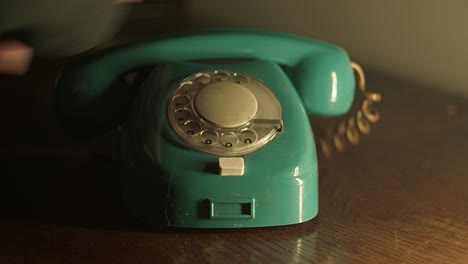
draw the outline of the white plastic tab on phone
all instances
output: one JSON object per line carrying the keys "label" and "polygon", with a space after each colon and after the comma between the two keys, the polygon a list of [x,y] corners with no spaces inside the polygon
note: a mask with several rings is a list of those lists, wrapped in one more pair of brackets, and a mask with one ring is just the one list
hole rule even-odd
{"label": "white plastic tab on phone", "polygon": [[239,157],[222,157],[220,158],[219,159],[219,174],[222,176],[243,176],[244,172],[244,162],[243,158]]}

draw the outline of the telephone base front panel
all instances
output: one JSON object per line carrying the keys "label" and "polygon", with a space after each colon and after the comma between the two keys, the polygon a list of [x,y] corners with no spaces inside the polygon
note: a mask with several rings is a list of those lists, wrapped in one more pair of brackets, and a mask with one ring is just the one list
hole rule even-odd
{"label": "telephone base front panel", "polygon": [[[300,99],[286,75],[275,63],[254,61],[246,63],[225,65],[200,65],[184,63],[167,65],[156,69],[140,91],[132,116],[137,118],[128,121],[122,133],[123,156],[127,157],[123,185],[125,199],[132,214],[145,223],[158,227],[164,226],[194,228],[229,228],[275,226],[301,223],[309,220],[316,216],[318,211],[318,177],[315,147],[306,112],[300,106]],[[199,72],[220,69],[230,72],[246,74],[265,81],[265,85],[276,95],[283,109],[289,109],[282,114],[284,130],[268,143],[256,151],[231,157],[196,151],[186,145],[183,139],[172,129],[166,107],[171,104],[171,96],[184,77]],[[222,161],[228,158],[242,159],[242,173],[231,175],[221,175]],[[169,71],[173,77],[169,80],[160,78],[161,74],[166,76]],[[167,94],[162,99],[156,93]]]}

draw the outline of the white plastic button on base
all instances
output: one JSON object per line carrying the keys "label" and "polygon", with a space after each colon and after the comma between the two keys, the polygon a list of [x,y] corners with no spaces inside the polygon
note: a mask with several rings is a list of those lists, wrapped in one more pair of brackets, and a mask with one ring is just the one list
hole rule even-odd
{"label": "white plastic button on base", "polygon": [[222,176],[243,176],[244,172],[244,162],[243,158],[237,157],[221,157],[223,158],[219,158],[219,174]]}

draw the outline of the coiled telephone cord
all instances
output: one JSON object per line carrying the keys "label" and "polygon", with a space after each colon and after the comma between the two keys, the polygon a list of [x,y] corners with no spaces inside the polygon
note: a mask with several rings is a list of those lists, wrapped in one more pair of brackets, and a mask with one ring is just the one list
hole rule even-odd
{"label": "coiled telephone cord", "polygon": [[363,98],[358,109],[354,115],[343,121],[340,121],[337,125],[326,130],[319,138],[319,147],[326,158],[331,158],[335,152],[344,153],[348,144],[355,145],[359,144],[362,135],[366,135],[370,133],[371,125],[377,123],[380,118],[380,114],[376,106],[382,99],[382,94],[366,91],[366,82],[364,72],[359,64],[352,62],[351,63],[352,68],[357,77],[356,81]]}

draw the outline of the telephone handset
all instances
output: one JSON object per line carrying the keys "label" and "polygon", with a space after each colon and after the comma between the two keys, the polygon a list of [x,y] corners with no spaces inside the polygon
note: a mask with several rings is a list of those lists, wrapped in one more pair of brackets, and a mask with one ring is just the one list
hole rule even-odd
{"label": "telephone handset", "polygon": [[[318,211],[318,175],[315,142],[307,115],[338,116],[347,112],[353,104],[355,92],[355,78],[353,70],[362,73],[357,65],[350,61],[344,49],[327,43],[282,33],[253,30],[222,29],[189,32],[168,35],[152,41],[109,50],[68,66],[62,71],[57,82],[56,106],[59,119],[66,132],[75,137],[86,138],[102,134],[118,125],[122,125],[122,163],[125,170],[122,187],[125,200],[131,213],[141,220],[153,226],[162,226],[220,228],[270,226],[305,222],[316,216]],[[363,133],[362,125],[369,125],[365,117],[375,115],[368,106],[379,98],[371,94],[360,112],[361,119],[346,123],[343,133],[335,133],[334,143],[343,135],[355,143],[357,130],[352,130],[353,124]],[[131,73],[146,72],[141,81],[129,85],[125,77]],[[233,60],[242,60],[231,64],[196,62],[203,60]],[[359,74],[359,86],[364,92],[363,75]],[[326,141],[320,140],[322,149],[330,148]]]}
{"label": "telephone handset", "polygon": [[[127,104],[134,90],[129,90],[125,83],[117,78],[125,73],[146,65],[155,65],[161,63],[216,59],[247,59],[273,62],[291,69],[290,76],[308,114],[323,116],[333,116],[345,113],[351,105],[354,97],[354,77],[347,54],[343,49],[322,42],[281,33],[250,30],[208,30],[189,34],[178,33],[162,37],[151,42],[139,44],[108,51],[68,66],[63,70],[57,83],[58,101],[58,112],[69,134],[79,137],[90,137],[107,131],[123,120],[119,111],[118,106]],[[102,104],[92,104],[98,100],[103,100],[106,105],[112,105],[117,109],[108,109]]]}

